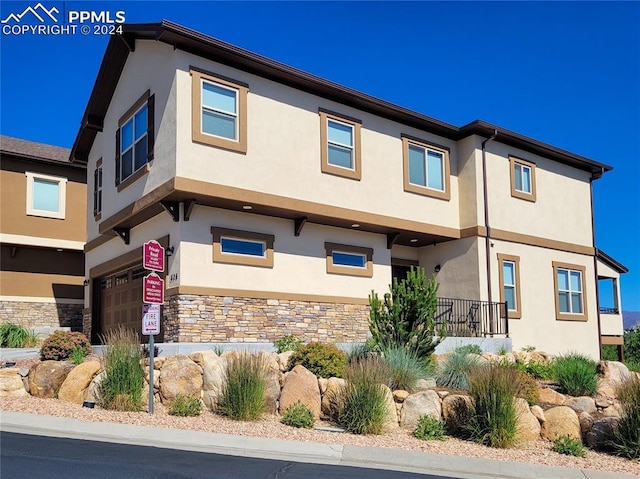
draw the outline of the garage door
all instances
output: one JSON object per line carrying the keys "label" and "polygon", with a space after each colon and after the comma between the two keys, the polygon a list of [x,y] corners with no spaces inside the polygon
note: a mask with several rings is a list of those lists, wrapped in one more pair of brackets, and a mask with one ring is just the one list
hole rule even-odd
{"label": "garage door", "polygon": [[[142,325],[142,290],[143,278],[147,272],[140,264],[126,270],[102,278],[100,282],[100,335],[120,325],[133,330],[140,334]],[[155,337],[156,341],[162,342],[163,330],[160,335]]]}

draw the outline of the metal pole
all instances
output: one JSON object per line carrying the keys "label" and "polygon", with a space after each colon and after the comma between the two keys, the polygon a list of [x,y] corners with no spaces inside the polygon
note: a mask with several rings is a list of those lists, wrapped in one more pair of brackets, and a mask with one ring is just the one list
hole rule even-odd
{"label": "metal pole", "polygon": [[154,406],[154,381],[153,377],[154,369],[154,335],[149,333],[149,396],[149,414],[153,414]]}

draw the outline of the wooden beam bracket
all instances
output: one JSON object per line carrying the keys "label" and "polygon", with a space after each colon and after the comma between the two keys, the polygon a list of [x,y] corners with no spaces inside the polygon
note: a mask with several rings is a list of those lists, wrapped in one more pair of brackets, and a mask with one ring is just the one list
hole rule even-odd
{"label": "wooden beam bracket", "polygon": [[387,234],[387,249],[391,249],[394,244],[396,243],[400,236],[400,233],[391,233]]}
{"label": "wooden beam bracket", "polygon": [[183,220],[185,221],[189,221],[192,212],[196,204],[196,200],[194,199],[190,199],[192,200],[185,201],[183,204]]}
{"label": "wooden beam bracket", "polygon": [[307,217],[300,217],[294,219],[294,233],[296,237],[300,236],[302,230],[304,226],[307,221]]}
{"label": "wooden beam bracket", "polygon": [[130,228],[114,228],[113,231],[123,240],[126,245],[130,245]]}
{"label": "wooden beam bracket", "polygon": [[164,208],[172,217],[174,222],[178,222],[180,218],[180,212],[179,203],[177,202],[164,201],[160,201],[161,204]]}

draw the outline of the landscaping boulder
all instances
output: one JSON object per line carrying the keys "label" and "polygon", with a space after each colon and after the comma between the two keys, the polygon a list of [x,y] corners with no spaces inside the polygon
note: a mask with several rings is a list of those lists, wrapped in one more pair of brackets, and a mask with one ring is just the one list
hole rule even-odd
{"label": "landscaping boulder", "polygon": [[90,385],[93,378],[101,368],[100,361],[87,361],[78,365],[70,371],[60,388],[57,396],[61,400],[77,404],[82,404],[84,400],[84,395],[85,391]]}
{"label": "landscaping boulder", "polygon": [[605,408],[603,408],[600,412],[603,418],[604,417],[614,417],[618,418],[622,416],[623,410],[622,405],[618,402],[617,402]]}
{"label": "landscaping boulder", "polygon": [[277,354],[277,361],[281,372],[286,372],[288,369],[288,365],[290,357],[294,354],[295,351],[287,351]]}
{"label": "landscaping boulder", "polygon": [[615,361],[601,361],[598,365],[598,373],[600,376],[602,383],[609,383],[615,387],[618,386],[631,377],[631,373],[625,364]]}
{"label": "landscaping boulder", "polygon": [[611,440],[619,418],[611,417],[605,417],[594,422],[592,427],[585,435],[585,443],[590,448],[598,450],[604,450],[609,449],[608,442]]}
{"label": "landscaping boulder", "polygon": [[283,415],[287,408],[299,401],[310,409],[316,419],[319,419],[321,408],[321,399],[318,381],[315,375],[301,365],[297,365],[286,375],[284,384],[280,396],[279,413]]}
{"label": "landscaping boulder", "polygon": [[96,403],[100,403],[100,393],[101,385],[106,376],[106,371],[103,371],[94,376],[88,387],[86,389],[84,393],[83,401],[88,401]]}
{"label": "landscaping boulder", "polygon": [[[321,410],[323,415],[328,418],[333,419],[337,418],[340,405],[341,394],[347,382],[341,378],[333,377],[323,381],[325,381],[325,390],[322,395],[321,404]],[[319,378],[319,383],[321,382]]]}
{"label": "landscaping boulder", "polygon": [[427,390],[432,390],[436,388],[436,382],[434,378],[422,378],[417,381],[415,387],[415,392],[417,392]]}
{"label": "landscaping boulder", "polygon": [[447,431],[452,434],[455,434],[464,429],[470,421],[473,411],[473,406],[471,398],[466,395],[454,394],[450,394],[442,399],[442,416],[447,428]]}
{"label": "landscaping boulder", "polygon": [[184,355],[169,356],[164,363],[160,372],[159,379],[161,398],[163,402],[173,402],[178,395],[200,398],[203,385],[203,377],[202,368],[193,361]]}
{"label": "landscaping boulder", "polygon": [[595,421],[592,415],[588,413],[583,411],[578,413],[578,417],[580,425],[581,431],[583,435],[591,429]]}
{"label": "landscaping boulder", "polygon": [[58,392],[62,384],[69,373],[74,367],[74,363],[63,361],[53,361],[47,360],[33,365],[29,373],[29,387],[31,395],[42,398],[54,398]]}
{"label": "landscaping boulder", "polygon": [[432,390],[426,390],[408,396],[403,403],[401,425],[406,428],[415,429],[421,416],[426,415],[439,420],[442,418],[442,410],[441,401],[437,393]]}
{"label": "landscaping boulder", "polygon": [[[215,360],[218,356],[214,351],[210,350],[206,350],[202,351],[191,352],[188,356],[189,358],[201,367],[204,368],[206,362]],[[154,365],[155,367],[155,360]]]}
{"label": "landscaping boulder", "polygon": [[593,398],[586,396],[579,397],[570,397],[565,401],[564,405],[569,407],[573,409],[576,413],[585,412],[591,414],[595,414],[597,410],[595,402]]}
{"label": "landscaping boulder", "polygon": [[542,425],[541,430],[542,437],[552,441],[561,436],[567,435],[581,441],[581,432],[580,423],[576,412],[568,406],[557,406],[545,411],[545,421]]}
{"label": "landscaping boulder", "polygon": [[536,416],[532,413],[526,400],[522,398],[515,398],[514,403],[515,403],[517,418],[517,426],[516,441],[520,442],[525,441],[531,441],[540,439],[541,426],[539,421]]}
{"label": "landscaping boulder", "polygon": [[395,401],[394,401],[392,392],[387,385],[381,384],[381,386],[384,390],[385,397],[386,413],[386,419],[384,425],[384,432],[391,432],[399,428],[399,424],[397,410]]}
{"label": "landscaping boulder", "polygon": [[0,369],[0,397],[23,397],[29,395],[24,386],[22,378],[19,373],[18,369],[14,368],[7,368],[3,369]]}
{"label": "landscaping boulder", "polygon": [[405,390],[397,390],[393,391],[393,397],[395,402],[400,403],[404,402],[405,398],[409,396],[409,392]]}
{"label": "landscaping boulder", "polygon": [[265,392],[264,396],[265,400],[265,411],[269,414],[275,414],[278,409],[278,402],[280,398],[282,373],[278,364],[277,355],[273,354],[269,354],[265,359],[266,360],[267,368],[265,376]]}
{"label": "landscaping boulder", "polygon": [[535,405],[530,407],[530,411],[538,420],[541,425],[546,419],[545,418],[543,409],[539,406]]}
{"label": "landscaping boulder", "polygon": [[223,357],[206,356],[202,358],[204,363],[203,370],[203,385],[202,398],[206,407],[213,411],[217,409],[218,402],[222,389],[225,378],[226,371],[227,359]]}
{"label": "landscaping boulder", "polygon": [[563,405],[566,401],[566,396],[563,395],[551,388],[543,388],[538,390],[538,398],[537,402],[541,404],[546,404],[558,406]]}

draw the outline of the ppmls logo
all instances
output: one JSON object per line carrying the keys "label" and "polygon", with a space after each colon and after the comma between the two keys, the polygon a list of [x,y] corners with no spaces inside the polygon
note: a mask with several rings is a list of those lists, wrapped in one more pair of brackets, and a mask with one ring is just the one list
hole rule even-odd
{"label": "ppmls logo", "polygon": [[6,18],[0,21],[3,24],[9,24],[12,20],[16,23],[21,23],[22,19],[30,13],[31,15],[26,19],[28,20],[34,17],[41,23],[45,23],[47,17],[48,18],[58,24],[58,18],[53,14],[59,14],[59,11],[55,6],[49,10],[42,5],[42,3],[38,3],[35,7],[28,6],[22,13],[17,14],[13,13],[9,14]]}

